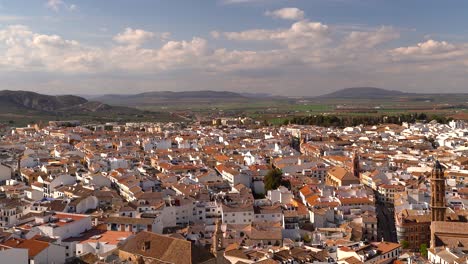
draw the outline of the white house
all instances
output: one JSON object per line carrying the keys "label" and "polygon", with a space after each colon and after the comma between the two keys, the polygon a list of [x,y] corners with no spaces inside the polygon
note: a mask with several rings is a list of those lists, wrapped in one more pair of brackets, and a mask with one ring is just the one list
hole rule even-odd
{"label": "white house", "polygon": [[0,245],[0,261],[1,259],[4,263],[17,264],[27,264],[28,262],[28,249],[20,248],[15,248],[9,247],[2,245]]}
{"label": "white house", "polygon": [[58,213],[58,212],[53,215],[49,215],[42,218],[36,218],[36,223],[38,226],[33,227],[32,230],[36,230],[40,233],[49,237],[63,240],[70,237],[74,236],[78,236],[82,233],[92,228],[91,216],[87,215],[66,213]]}
{"label": "white house", "polygon": [[[19,249],[26,249],[28,253],[27,254],[28,261],[22,263],[43,264],[47,264],[52,263],[61,264],[65,263],[65,247],[64,247],[51,243],[34,239],[22,239],[14,238],[4,242],[0,247],[4,246]],[[22,251],[17,251],[13,254],[19,258],[11,262],[4,262],[4,259],[0,259],[0,263],[20,263],[22,262],[15,262],[19,260],[24,260],[24,256]]]}
{"label": "white house", "polygon": [[280,186],[278,189],[274,190],[269,190],[267,194],[267,198],[273,203],[275,203],[279,202],[282,204],[287,204],[291,203],[291,202],[294,197],[294,196],[290,190],[283,186]]}
{"label": "white house", "polygon": [[12,173],[13,171],[11,167],[4,164],[0,163],[0,185],[3,185],[7,180],[11,179]]}
{"label": "white house", "polygon": [[252,205],[237,205],[231,206],[223,205],[222,208],[222,222],[226,224],[248,224],[252,223],[253,220],[254,222],[254,210]]}

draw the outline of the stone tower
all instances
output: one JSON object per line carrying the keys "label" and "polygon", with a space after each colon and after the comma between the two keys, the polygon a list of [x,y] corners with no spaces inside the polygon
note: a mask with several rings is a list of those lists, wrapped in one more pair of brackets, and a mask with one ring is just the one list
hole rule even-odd
{"label": "stone tower", "polygon": [[352,171],[353,175],[357,178],[360,178],[360,169],[359,156],[356,150],[353,152],[352,161]]}
{"label": "stone tower", "polygon": [[445,184],[444,171],[442,165],[436,160],[431,176],[431,221],[432,221],[431,226],[431,236],[430,247],[433,248],[437,247],[435,232],[434,227],[435,229],[435,222],[441,222],[445,221],[445,214],[446,210],[445,203]]}
{"label": "stone tower", "polygon": [[220,218],[216,222],[216,227],[212,237],[213,240],[212,243],[211,251],[213,255],[214,255],[216,259],[216,263],[223,263],[224,256],[223,251],[223,230],[222,232],[221,227],[222,223]]}
{"label": "stone tower", "polygon": [[441,164],[437,160],[432,171],[431,178],[431,217],[431,221],[444,221],[445,219],[446,206],[445,201],[445,183],[444,170]]}

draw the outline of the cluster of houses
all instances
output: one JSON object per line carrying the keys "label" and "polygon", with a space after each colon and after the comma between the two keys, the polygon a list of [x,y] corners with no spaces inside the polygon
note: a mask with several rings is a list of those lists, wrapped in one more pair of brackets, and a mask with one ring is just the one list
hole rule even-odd
{"label": "cluster of houses", "polygon": [[[458,228],[468,230],[468,125],[460,121],[453,121],[447,125],[434,122],[410,124],[348,127],[343,129],[292,125],[277,127],[263,126],[257,123],[235,120],[231,123],[219,120],[207,125],[195,124],[189,125],[144,123],[81,125],[79,121],[61,122],[12,129],[0,140],[0,262],[15,263],[149,263],[411,263],[422,256],[411,252],[418,251],[423,244],[429,247],[431,240],[431,177],[436,159],[444,166],[446,213],[446,220]],[[463,235],[444,247],[430,248],[430,260],[439,263],[467,263],[468,235]],[[275,170],[282,172],[280,184],[270,185]]]}

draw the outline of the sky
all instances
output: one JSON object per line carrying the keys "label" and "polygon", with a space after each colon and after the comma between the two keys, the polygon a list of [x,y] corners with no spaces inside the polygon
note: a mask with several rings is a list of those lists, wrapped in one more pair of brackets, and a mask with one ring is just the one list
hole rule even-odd
{"label": "sky", "polygon": [[468,1],[448,0],[202,0],[0,0],[0,89],[27,90],[49,94],[77,94],[86,95],[116,93],[128,94],[151,91],[221,90],[237,92],[266,93],[289,96],[314,96],[349,87],[374,87],[411,92],[435,93],[440,92],[468,92]]}

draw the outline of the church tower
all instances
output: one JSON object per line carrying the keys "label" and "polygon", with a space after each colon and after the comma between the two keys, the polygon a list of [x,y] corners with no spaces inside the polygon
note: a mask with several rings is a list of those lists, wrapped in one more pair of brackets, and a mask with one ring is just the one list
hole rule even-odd
{"label": "church tower", "polygon": [[431,225],[431,238],[430,247],[434,248],[439,245],[436,245],[436,240],[434,226],[434,221],[445,221],[446,206],[445,201],[445,182],[444,171],[442,165],[437,160],[432,171],[431,178],[431,205],[430,203],[431,209],[431,221],[433,222]]}
{"label": "church tower", "polygon": [[224,256],[223,255],[223,230],[222,232],[221,227],[222,223],[220,218],[216,222],[216,228],[214,234],[213,232],[212,240],[213,238],[212,244],[211,251],[213,255],[214,255],[216,259],[216,263],[223,263]]}
{"label": "church tower", "polygon": [[437,160],[432,171],[431,178],[431,221],[444,221],[445,219],[446,206],[445,201],[445,182],[444,171],[442,165]]}
{"label": "church tower", "polygon": [[353,152],[352,161],[352,171],[353,175],[357,178],[360,178],[360,169],[359,156],[356,150]]}

